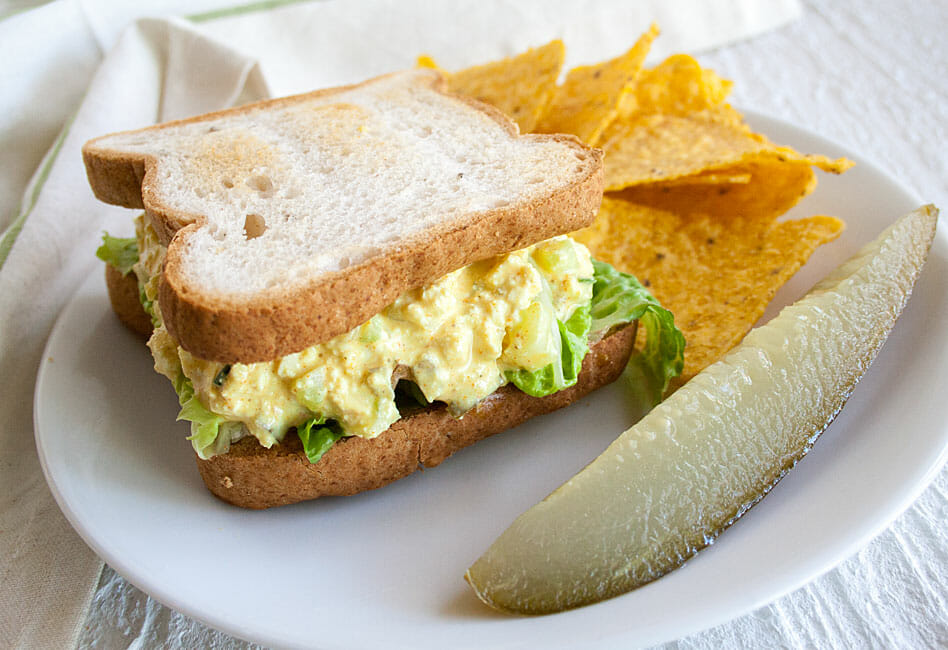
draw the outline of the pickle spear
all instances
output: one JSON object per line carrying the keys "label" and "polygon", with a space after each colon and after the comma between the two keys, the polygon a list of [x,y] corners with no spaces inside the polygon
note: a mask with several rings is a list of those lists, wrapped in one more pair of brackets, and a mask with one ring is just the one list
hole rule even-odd
{"label": "pickle spear", "polygon": [[675,569],[708,544],[766,494],[803,457],[840,410],[881,347],[911,294],[933,238],[939,211],[927,205],[903,217],[769,323],[750,332],[722,361],[712,364],[620,436],[594,462],[518,518],[468,570],[465,576],[481,600],[498,610],[522,614],[548,614],[593,603],[633,590]]}

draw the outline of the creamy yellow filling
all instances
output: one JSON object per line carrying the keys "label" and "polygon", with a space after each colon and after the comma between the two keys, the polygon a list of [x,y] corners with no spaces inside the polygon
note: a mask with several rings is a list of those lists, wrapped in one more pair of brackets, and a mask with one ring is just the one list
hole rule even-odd
{"label": "creamy yellow filling", "polygon": [[[554,361],[561,352],[557,319],[562,321],[591,300],[593,269],[587,249],[567,237],[558,237],[509,254],[476,263],[453,272],[427,286],[407,292],[367,322],[328,341],[270,362],[226,365],[198,359],[178,346],[162,325],[157,327],[149,343],[157,370],[176,382],[182,372],[191,382],[203,406],[228,420],[239,422],[266,447],[281,439],[289,428],[302,424],[317,414],[336,421],[346,434],[371,438],[385,430],[399,418],[393,386],[393,372],[415,382],[428,401],[442,401],[459,416],[506,383],[505,370],[537,370]],[[138,220],[140,260],[136,267],[146,298],[156,301],[157,279],[165,252],[150,227]]]}

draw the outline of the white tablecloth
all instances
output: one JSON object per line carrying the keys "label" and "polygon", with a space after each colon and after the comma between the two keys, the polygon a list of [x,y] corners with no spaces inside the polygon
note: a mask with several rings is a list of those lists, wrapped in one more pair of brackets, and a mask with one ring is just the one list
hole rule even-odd
{"label": "white tablecloth", "polygon": [[[948,119],[948,52],[943,36],[948,28],[948,7],[945,3],[873,2],[807,3],[801,18],[774,31],[702,53],[701,61],[735,82],[734,104],[800,124],[875,161],[924,200],[948,207],[948,159],[942,151]],[[670,645],[687,648],[750,647],[948,647],[948,470],[942,471],[913,507],[855,556],[810,584],[750,614]],[[30,579],[46,585],[45,597],[60,583],[64,616],[77,616],[80,624],[60,638],[36,633],[43,620],[14,630],[25,618],[0,618],[0,645],[68,638],[82,647],[241,647],[247,644],[205,627],[153,601],[106,567],[97,580],[81,571],[96,566],[77,557],[74,572],[52,546],[46,553],[57,569],[43,575],[17,575],[12,560],[0,561],[4,613],[35,596]],[[62,12],[62,2],[31,10],[49,12],[60,35],[93,31],[97,38],[79,49],[54,39],[29,54],[53,59],[67,52],[74,68],[63,73],[51,92],[48,78],[36,103],[39,119],[27,120],[26,106],[9,104],[12,92],[0,97],[6,118],[0,122],[3,145],[15,147],[19,141],[13,125],[20,120],[48,133],[48,142],[35,147],[33,164],[10,170],[9,158],[0,158],[11,173],[3,175],[0,229],[10,227],[21,189],[72,109],[105,50],[118,41],[114,25],[135,15],[120,3],[69,3],[77,13]],[[37,520],[59,521],[49,539],[69,539],[72,531],[48,512],[32,512],[23,502],[46,488],[31,473],[29,482],[0,502],[0,541],[3,549],[16,548],[15,531],[31,531]],[[292,90],[306,72],[280,69],[277,47],[271,57],[230,66],[226,75],[249,96]],[[0,370],[25,367],[10,350],[29,328],[13,325],[14,308],[0,299],[0,315],[7,330],[0,338],[7,348]],[[22,376],[27,386],[5,390],[2,415],[15,413],[12,402],[28,401],[33,376]],[[0,76],[7,88],[28,89],[39,81],[18,77],[12,65]],[[32,454],[29,444],[18,439],[18,447],[4,451],[4,467],[21,470],[12,454]],[[435,49],[394,42],[389,45],[393,52]],[[36,322],[47,328],[54,314],[37,309]],[[442,43],[442,60],[451,67],[450,52],[458,43]],[[0,282],[24,271],[0,267]],[[694,51],[715,43],[686,40]],[[167,4],[173,11],[189,11],[187,3]],[[719,33],[719,42],[728,42],[742,35]],[[52,293],[60,303],[66,290],[57,286]],[[216,101],[235,101],[225,91]],[[674,33],[664,43],[675,49]],[[341,68],[341,79],[355,73]],[[540,42],[526,34],[523,43]],[[106,6],[120,16],[106,16]],[[521,43],[507,43],[514,51]]]}

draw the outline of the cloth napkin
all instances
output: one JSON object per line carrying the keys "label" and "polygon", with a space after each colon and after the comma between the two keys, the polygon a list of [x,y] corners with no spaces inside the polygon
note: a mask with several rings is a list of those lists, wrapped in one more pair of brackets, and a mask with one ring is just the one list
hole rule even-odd
{"label": "cloth napkin", "polygon": [[[795,19],[800,10],[796,0],[662,0],[583,2],[564,0],[466,0],[433,4],[418,0],[358,0],[309,3],[266,2],[236,9],[219,0],[181,2],[176,0],[150,5],[89,0],[61,0],[9,16],[0,23],[0,56],[7,64],[0,74],[0,257],[0,374],[5,380],[0,406],[0,585],[0,647],[70,647],[99,640],[107,647],[128,643],[122,636],[145,616],[169,618],[169,611],[161,607],[143,608],[123,579],[108,571],[66,522],[44,480],[34,444],[31,407],[33,388],[44,345],[57,315],[83,279],[102,268],[93,256],[103,229],[121,235],[131,234],[129,211],[98,203],[87,187],[80,155],[81,143],[94,136],[263,98],[349,82],[413,65],[416,54],[428,53],[449,69],[506,56],[559,37],[567,44],[567,66],[609,58],[625,51],[653,20],[664,32],[654,47],[654,60],[676,51],[699,52],[757,34]],[[185,619],[170,639],[152,639],[153,644],[179,648],[236,642]],[[125,628],[103,628],[86,617],[95,590],[99,608],[103,600],[121,610]],[[139,16],[190,12],[191,18],[143,18]]]}

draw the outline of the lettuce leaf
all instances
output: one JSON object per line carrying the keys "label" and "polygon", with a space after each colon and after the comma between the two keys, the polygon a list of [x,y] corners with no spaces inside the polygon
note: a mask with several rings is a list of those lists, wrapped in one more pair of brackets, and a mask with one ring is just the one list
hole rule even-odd
{"label": "lettuce leaf", "polygon": [[394,389],[396,404],[399,411],[427,407],[430,403],[418,385],[413,381],[403,378],[398,381]]}
{"label": "lettuce leaf", "polygon": [[582,365],[583,359],[588,350],[588,334],[590,327],[590,306],[586,305],[575,310],[573,314],[565,323],[557,320],[561,344],[561,354],[558,360],[536,371],[520,370],[505,372],[505,377],[522,391],[536,397],[542,397],[562,390],[575,384]]}
{"label": "lettuce leaf", "polygon": [[153,327],[156,328],[160,327],[162,324],[155,311],[154,306],[154,301],[149,299],[148,298],[143,284],[139,283],[139,292],[138,297],[143,309],[151,320]]}
{"label": "lettuce leaf", "polygon": [[619,271],[604,262],[593,260],[595,275],[594,293],[591,303],[591,335],[607,334],[614,326],[638,319],[646,332],[646,343],[643,352],[634,354],[629,363],[638,366],[648,384],[647,389],[653,404],[660,402],[671,379],[682,373],[685,342],[684,337],[674,324],[674,318],[638,281],[634,276]]}
{"label": "lettuce leaf", "polygon": [[315,464],[335,443],[345,435],[339,426],[333,422],[327,424],[325,417],[319,416],[311,419],[297,428],[297,433],[303,445],[304,450],[310,462]]}
{"label": "lettuce leaf", "polygon": [[671,379],[681,373],[683,366],[684,337],[674,324],[673,316],[633,276],[619,271],[605,263],[593,259],[594,273],[593,298],[588,306],[577,309],[566,323],[558,321],[561,343],[561,355],[559,360],[533,372],[525,370],[507,371],[505,377],[524,392],[533,396],[542,397],[562,390],[575,384],[588,348],[588,339],[604,337],[615,327],[639,320],[646,333],[646,344],[642,353],[634,354],[629,363],[637,365],[646,384],[645,388],[653,405],[660,402]]}
{"label": "lettuce leaf", "polygon": [[112,237],[107,232],[103,234],[103,243],[96,251],[96,256],[103,261],[111,265],[121,272],[123,276],[128,274],[139,259],[139,251],[135,238],[122,238]]}
{"label": "lettuce leaf", "polygon": [[231,438],[228,426],[239,426],[239,423],[227,422],[224,417],[208,410],[200,401],[194,391],[192,383],[182,373],[174,384],[182,408],[177,417],[177,421],[186,420],[191,421],[191,435],[187,438],[200,458],[205,459],[218,454],[225,453],[229,450]]}

